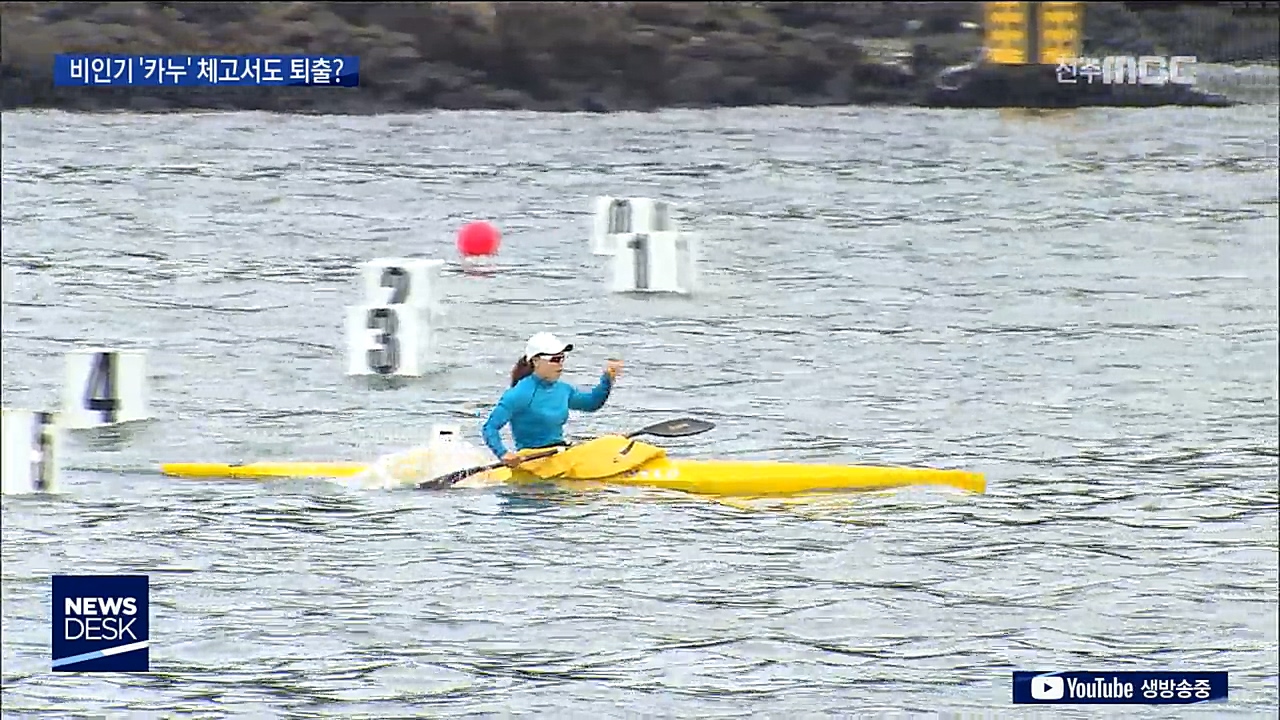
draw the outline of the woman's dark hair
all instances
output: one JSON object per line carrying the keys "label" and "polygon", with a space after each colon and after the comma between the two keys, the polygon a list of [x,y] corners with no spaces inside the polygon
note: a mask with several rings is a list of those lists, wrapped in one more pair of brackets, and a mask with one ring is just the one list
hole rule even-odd
{"label": "woman's dark hair", "polygon": [[511,385],[514,386],[533,372],[533,367],[530,361],[522,355],[511,370]]}

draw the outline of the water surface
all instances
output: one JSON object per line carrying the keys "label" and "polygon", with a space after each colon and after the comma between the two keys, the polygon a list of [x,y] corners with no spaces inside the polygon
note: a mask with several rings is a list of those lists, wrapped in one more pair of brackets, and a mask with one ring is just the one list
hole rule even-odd
{"label": "water surface", "polygon": [[[116,433],[75,433],[64,442],[64,494],[54,498],[6,497],[3,504],[4,716],[378,717],[541,716],[823,717],[853,713],[1009,712],[1012,669],[1215,669],[1232,673],[1229,703],[1171,712],[1200,717],[1273,715],[1277,700],[1277,106],[1230,109],[1089,110],[1049,115],[892,109],[755,109],[598,116],[470,112],[360,118],[302,118],[249,113],[154,116],[6,112],[3,123],[3,401],[6,407],[53,407],[65,351],[86,344],[147,348],[154,420]],[[654,491],[473,490],[444,494],[356,491],[314,482],[241,483],[167,480],[154,471],[162,461],[365,460],[420,442],[432,423],[460,422],[473,440],[527,334],[549,329],[578,344],[566,375],[588,384],[607,357],[625,357],[627,373],[606,409],[572,420],[575,434],[629,429],[680,413],[709,418],[717,430],[668,445],[678,456],[960,467],[987,474],[987,495],[926,489],[746,506]],[[440,361],[419,381],[377,385],[344,376],[343,307],[358,302],[357,263],[398,254],[448,259]],[[55,675],[49,671],[49,574],[140,571],[152,577],[152,675]],[[701,290],[691,297],[635,297],[604,292],[605,259],[587,254],[590,201],[597,194],[668,198],[702,243]],[[475,218],[497,222],[506,234],[492,273],[465,273],[453,255],[453,232]],[[1171,717],[1170,710],[1132,707],[1128,717]]]}

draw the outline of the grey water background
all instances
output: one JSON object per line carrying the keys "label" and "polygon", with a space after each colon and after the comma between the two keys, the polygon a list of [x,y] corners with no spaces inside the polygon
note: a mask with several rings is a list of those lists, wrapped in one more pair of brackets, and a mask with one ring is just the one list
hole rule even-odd
{"label": "grey water background", "polygon": [[[3,498],[3,713],[5,717],[676,717],[821,717],[949,713],[1034,715],[1009,703],[1012,669],[1229,670],[1230,702],[1206,707],[1051,708],[1050,717],[1275,717],[1277,698],[1277,105],[1229,109],[1090,109],[1066,113],[954,112],[901,109],[748,109],[583,116],[469,112],[354,118],[231,113],[152,116],[16,112],[3,115],[3,402],[6,407],[54,407],[67,349],[90,344],[147,348],[154,420],[114,432],[77,432],[65,439],[62,495]],[[577,343],[566,377],[587,384],[608,356],[623,356],[627,372],[606,409],[571,420],[576,434],[629,428],[681,413],[711,418],[717,430],[668,445],[676,456],[961,467],[986,474],[986,495],[923,489],[743,505],[646,490],[575,492],[536,488],[427,493],[350,490],[312,481],[238,482],[163,479],[154,468],[162,461],[367,460],[417,443],[433,422],[460,422],[473,440],[527,334],[545,328]],[[344,376],[343,307],[359,301],[355,267],[365,259],[401,255],[447,258],[440,362],[420,381],[377,385]],[[49,668],[51,573],[147,572],[151,576],[151,675],[54,675]],[[701,291],[689,297],[635,297],[604,292],[605,260],[587,253],[591,197],[602,194],[669,198],[702,244]],[[467,219],[491,219],[505,231],[502,253],[481,272],[459,266],[452,235]]]}

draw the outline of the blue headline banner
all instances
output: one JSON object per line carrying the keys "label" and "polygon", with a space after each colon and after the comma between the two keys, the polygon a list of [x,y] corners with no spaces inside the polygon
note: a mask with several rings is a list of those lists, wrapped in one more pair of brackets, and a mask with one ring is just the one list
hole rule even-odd
{"label": "blue headline banner", "polygon": [[1228,673],[1224,671],[1162,671],[1148,672],[1126,671],[1111,672],[1099,671],[1014,671],[1012,679],[1012,701],[1016,704],[1187,704],[1211,701],[1226,701],[1228,694]]}
{"label": "blue headline banner", "polygon": [[58,672],[145,672],[149,670],[149,578],[144,575],[53,575],[52,580],[52,670]]}
{"label": "blue headline banner", "polygon": [[123,87],[161,86],[183,87],[258,86],[359,87],[359,56],[269,55],[145,55],[59,54],[54,57],[54,85],[58,87]]}

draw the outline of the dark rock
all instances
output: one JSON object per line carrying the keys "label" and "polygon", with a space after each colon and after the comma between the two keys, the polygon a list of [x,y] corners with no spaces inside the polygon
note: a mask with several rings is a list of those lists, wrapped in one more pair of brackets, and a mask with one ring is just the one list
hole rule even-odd
{"label": "dark rock", "polygon": [[[596,112],[763,104],[944,103],[962,100],[979,105],[1004,102],[1016,94],[1000,69],[984,73],[964,91],[935,88],[939,70],[972,59],[981,40],[972,33],[955,32],[963,21],[981,21],[979,2],[824,3],[820,2],[706,3],[662,2],[627,3],[127,2],[0,3],[0,106],[154,110],[193,108],[236,108],[299,112],[374,112],[437,108],[507,108]],[[248,54],[252,53],[355,54],[361,57],[360,89],[286,88],[53,88],[52,55],[61,52]],[[1196,54],[1201,60],[1276,59],[1280,27],[1273,16],[1235,16],[1224,10],[1187,4],[1159,14],[1136,11],[1143,3],[1089,3],[1086,19],[1087,50],[1095,54]],[[883,63],[861,47],[876,39],[898,38],[911,31],[912,60],[904,65]],[[1022,91],[1025,100],[1080,101],[1060,98],[1061,87]]]}

